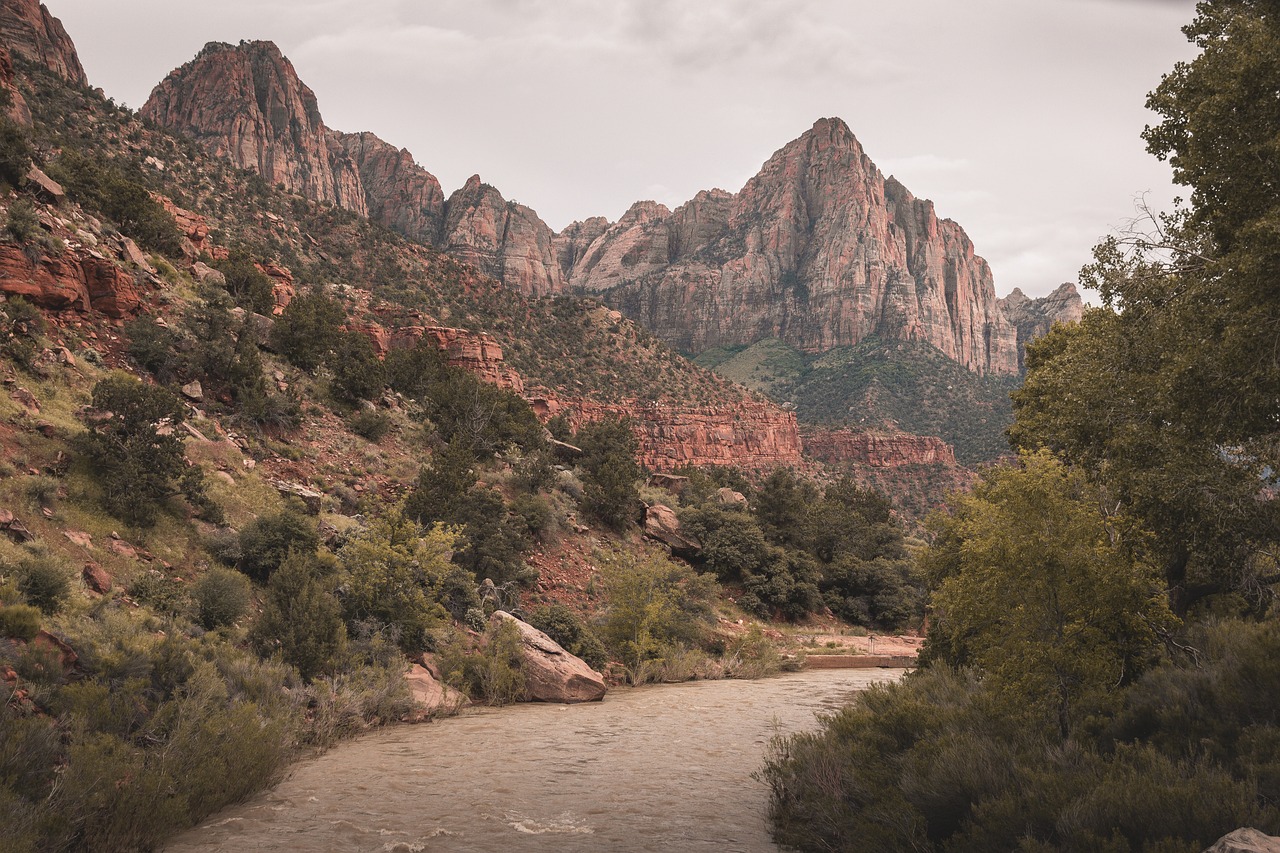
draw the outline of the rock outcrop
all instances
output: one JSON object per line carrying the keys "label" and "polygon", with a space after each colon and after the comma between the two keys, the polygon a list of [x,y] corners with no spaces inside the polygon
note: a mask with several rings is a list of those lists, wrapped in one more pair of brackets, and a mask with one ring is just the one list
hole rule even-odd
{"label": "rock outcrop", "polygon": [[843,430],[811,430],[802,435],[805,456],[836,466],[847,464],[863,465],[878,468],[895,468],[913,465],[957,465],[953,447],[937,437],[902,434],[891,435]]}
{"label": "rock outcrop", "polygon": [[11,120],[19,124],[28,126],[32,123],[32,119],[29,108],[23,96],[16,86],[11,53],[8,48],[0,43],[0,89],[7,93],[9,105],[5,110],[5,115]]}
{"label": "rock outcrop", "polygon": [[437,716],[453,714],[470,703],[466,696],[440,680],[438,674],[419,664],[413,664],[404,676],[414,707],[407,720],[411,722],[421,722]]}
{"label": "rock outcrop", "polygon": [[59,255],[37,256],[35,260],[18,245],[0,243],[0,295],[19,296],[42,308],[55,311],[72,310],[86,312],[92,309],[117,319],[136,313],[141,305],[141,298],[134,277],[119,267],[115,261],[92,250],[68,250]]}
{"label": "rock outcrop", "polygon": [[1025,369],[1025,348],[1027,343],[1046,334],[1057,323],[1079,322],[1083,315],[1083,303],[1074,283],[1064,283],[1047,296],[1035,299],[1028,298],[1018,287],[998,302],[1006,318],[1016,327],[1019,369]]}
{"label": "rock outcrop", "polygon": [[398,149],[370,132],[339,135],[340,141],[351,160],[357,167],[364,190],[369,218],[388,228],[415,240],[430,245],[439,243],[443,235],[445,220],[445,199],[439,182],[432,174],[417,164],[407,149]]}
{"label": "rock outcrop", "polygon": [[[519,394],[524,392],[522,377],[505,364],[502,349],[493,337],[487,334],[463,329],[432,325],[428,326],[400,326],[387,330],[390,349],[410,348],[425,337],[446,355],[446,364],[469,371],[484,381]],[[364,329],[377,348],[376,334],[369,329]]]}
{"label": "rock outcrop", "polygon": [[643,400],[618,403],[603,403],[580,399],[562,400],[550,395],[534,396],[529,402],[543,421],[562,413],[575,431],[583,424],[603,419],[624,417],[630,420],[639,444],[638,461],[652,471],[670,471],[684,466],[731,465],[750,470],[766,470],[780,466],[803,467],[802,447],[795,414],[769,402],[751,399],[718,406],[678,406]]}
{"label": "rock outcrop", "polygon": [[192,61],[175,70],[155,88],[141,111],[143,117],[171,130],[193,137],[214,155],[226,157],[237,166],[257,172],[267,181],[320,202],[329,202],[364,216],[368,212],[360,176],[339,135],[324,125],[313,91],[300,81],[291,62],[269,41],[250,41],[234,45],[211,42]]}
{"label": "rock outcrop", "polygon": [[498,610],[490,618],[490,623],[496,626],[505,622],[515,625],[520,634],[526,683],[526,696],[528,700],[571,704],[602,700],[608,689],[602,675],[594,670],[579,658],[566,651],[547,635],[504,611]]}
{"label": "rock outcrop", "polygon": [[702,544],[698,539],[687,532],[681,524],[674,510],[662,504],[655,504],[646,508],[643,526],[645,536],[667,545],[673,555],[687,559],[695,556],[702,551]]}
{"label": "rock outcrop", "polygon": [[927,342],[966,367],[979,373],[1012,374],[1017,372],[1016,331],[997,306],[990,269],[956,222],[938,219],[931,202],[914,198],[898,181],[882,176],[843,121],[823,118],[805,134],[776,153],[737,195],[718,190],[703,192],[671,213],[651,202],[638,204],[584,247],[585,239],[599,231],[599,224],[570,226],[556,244],[569,286],[596,293],[678,349],[691,352],[776,338],[809,353],[857,343],[870,335]]}
{"label": "rock outcrop", "polygon": [[52,16],[45,5],[35,0],[5,0],[0,5],[0,39],[14,53],[33,63],[41,65],[75,85],[88,86],[88,79],[80,62],[74,45],[59,19]]}
{"label": "rock outcrop", "polygon": [[564,290],[564,281],[553,243],[553,232],[532,209],[518,203],[506,201],[497,190],[481,181],[479,175],[474,175],[448,199],[447,216],[441,245],[446,251],[523,294],[537,296],[552,294]]}

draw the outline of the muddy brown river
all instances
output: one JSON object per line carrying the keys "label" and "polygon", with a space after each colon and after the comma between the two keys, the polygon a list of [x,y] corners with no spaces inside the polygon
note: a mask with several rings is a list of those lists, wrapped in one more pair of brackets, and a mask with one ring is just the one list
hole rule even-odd
{"label": "muddy brown river", "polygon": [[816,714],[832,711],[870,684],[900,677],[897,670],[847,670],[798,673],[759,681],[709,681],[612,691],[603,702],[575,706],[533,705],[477,710],[427,725],[391,728],[356,740],[296,766],[285,782],[244,804],[219,813],[165,847],[169,853],[220,851],[496,851],[774,851],[765,818],[767,788],[754,778],[771,736],[814,728]]}

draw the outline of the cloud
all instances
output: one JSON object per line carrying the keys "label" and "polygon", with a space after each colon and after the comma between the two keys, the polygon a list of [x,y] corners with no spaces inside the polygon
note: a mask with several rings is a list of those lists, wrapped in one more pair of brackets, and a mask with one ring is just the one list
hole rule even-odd
{"label": "cloud", "polygon": [[947,172],[959,172],[968,170],[972,165],[967,158],[954,158],[936,154],[922,154],[905,157],[884,159],[879,165],[884,174],[913,174]]}

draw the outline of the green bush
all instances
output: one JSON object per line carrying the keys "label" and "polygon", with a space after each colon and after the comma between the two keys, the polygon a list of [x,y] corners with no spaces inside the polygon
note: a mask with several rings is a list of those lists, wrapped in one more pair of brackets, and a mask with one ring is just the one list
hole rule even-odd
{"label": "green bush", "polygon": [[70,595],[71,573],[68,567],[59,559],[47,554],[35,554],[24,558],[18,563],[16,569],[18,589],[23,593],[28,603],[46,614],[56,613]]}
{"label": "green bush", "polygon": [[41,611],[36,607],[25,605],[0,606],[0,637],[8,637],[28,641],[32,639],[39,631],[41,623]]}
{"label": "green bush", "polygon": [[153,570],[140,573],[126,589],[130,597],[160,613],[175,617],[187,615],[190,604],[190,598],[184,583]]}
{"label": "green bush", "polygon": [[161,381],[170,381],[174,378],[178,366],[177,357],[179,338],[167,325],[162,325],[151,315],[143,315],[125,324],[124,330],[128,340],[128,351],[131,358],[139,365],[154,375]]}
{"label": "green bush", "polygon": [[638,443],[628,421],[624,420],[604,420],[583,426],[575,436],[575,443],[585,452],[580,464],[583,474],[583,508],[614,530],[622,530],[635,523],[639,516],[640,506],[639,492],[636,484],[642,472],[636,460]]}
{"label": "green bush", "polygon": [[33,205],[25,199],[14,200],[10,206],[5,229],[9,236],[21,244],[28,244],[35,240],[41,233],[41,225]]}
{"label": "green bush", "polygon": [[240,573],[220,567],[212,567],[193,585],[191,594],[196,606],[196,619],[202,627],[211,630],[221,627],[232,625],[246,613],[250,600],[251,588],[248,579]]}
{"label": "green bush", "polygon": [[334,352],[327,361],[331,373],[330,392],[337,401],[348,406],[353,406],[364,400],[375,400],[381,393],[386,383],[386,371],[378,358],[368,337],[362,333],[346,331],[338,334],[335,341]]}
{"label": "green bush", "polygon": [[287,509],[277,513],[261,516],[248,524],[240,532],[240,557],[239,568],[250,577],[264,583],[282,563],[293,549],[306,554],[314,553],[319,545],[319,536],[315,522],[307,517]]}
{"label": "green bush", "polygon": [[39,309],[20,297],[11,297],[0,303],[0,355],[8,358],[24,369],[31,369],[38,351],[40,338],[44,335],[46,325],[43,315]]}
{"label": "green bush", "polygon": [[440,666],[447,681],[465,692],[472,698],[490,705],[504,705],[523,700],[526,689],[526,678],[523,671],[523,644],[519,628],[511,621],[504,620],[489,626],[479,650],[470,651],[457,641],[445,648],[441,655]]}
{"label": "green bush", "polygon": [[347,651],[347,633],[340,604],[333,592],[334,580],[332,573],[326,576],[312,551],[291,550],[268,582],[261,615],[251,631],[251,642],[263,654],[277,654],[287,663],[297,669],[304,680],[310,681],[320,675],[332,673],[341,668]]}
{"label": "green bush", "polygon": [[24,129],[7,117],[0,116],[0,179],[13,188],[19,187],[31,167],[34,150]]}
{"label": "green bush", "polygon": [[173,219],[138,180],[137,166],[125,166],[64,148],[58,159],[50,165],[50,174],[62,184],[71,198],[111,219],[122,232],[131,236],[147,249],[171,256],[180,256],[182,252],[182,237]]}
{"label": "green bush", "polygon": [[385,413],[376,410],[362,409],[347,417],[347,426],[354,433],[372,442],[377,443],[389,433],[392,425],[391,418]]}
{"label": "green bush", "polygon": [[273,312],[274,304],[273,286],[269,277],[259,269],[251,255],[241,247],[235,247],[227,258],[217,261],[214,267],[225,276],[227,290],[237,305],[249,311],[269,316]]}
{"label": "green bush", "polygon": [[281,354],[292,364],[304,370],[313,371],[324,362],[339,340],[342,325],[346,318],[345,312],[339,303],[320,289],[297,296],[292,300],[272,327],[271,342],[273,349]]}

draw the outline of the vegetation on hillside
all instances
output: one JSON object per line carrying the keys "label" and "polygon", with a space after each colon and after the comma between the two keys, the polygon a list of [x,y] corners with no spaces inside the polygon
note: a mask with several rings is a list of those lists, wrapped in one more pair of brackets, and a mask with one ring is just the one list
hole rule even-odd
{"label": "vegetation on hillside", "polygon": [[955,447],[957,460],[966,466],[992,461],[1009,451],[1005,431],[1012,419],[1009,394],[1020,385],[1017,377],[984,377],[967,370],[925,342],[885,341],[872,336],[851,347],[841,347],[816,356],[807,356],[775,340],[762,341],[749,347],[706,351],[694,362],[779,401],[794,403],[800,423],[872,431],[901,431],[918,435],[938,436]]}
{"label": "vegetation on hillside", "polygon": [[1266,93],[1280,87],[1280,21],[1259,3],[1225,0],[1201,3],[1186,33],[1202,53],[1166,76],[1147,102],[1162,120],[1144,133],[1150,152],[1171,162],[1177,180],[1192,188],[1190,206],[1151,219],[1148,232],[1103,241],[1081,279],[1099,290],[1105,305],[1028,348],[1027,384],[1014,397],[1013,437],[1020,463],[987,472],[976,491],[935,523],[933,542],[922,561],[931,589],[932,620],[922,671],[894,686],[872,690],[824,723],[820,732],[777,740],[762,774],[771,786],[775,837],[800,849],[1198,851],[1239,826],[1280,834],[1280,717],[1273,697],[1280,688],[1280,626],[1276,612],[1280,503],[1276,498],[1279,300],[1274,284],[1280,273],[1274,148],[1280,125]]}

